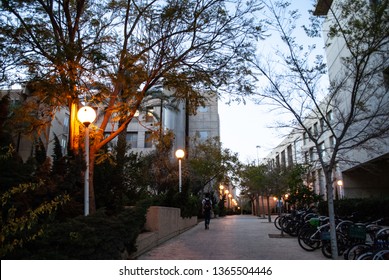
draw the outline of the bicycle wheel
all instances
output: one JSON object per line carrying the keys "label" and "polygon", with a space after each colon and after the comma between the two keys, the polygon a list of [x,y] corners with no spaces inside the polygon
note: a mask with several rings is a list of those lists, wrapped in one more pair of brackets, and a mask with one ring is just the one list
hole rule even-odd
{"label": "bicycle wheel", "polygon": [[362,254],[370,250],[371,250],[371,246],[367,244],[354,244],[356,245],[352,246],[348,249],[346,251],[344,255],[344,258],[347,260],[355,260]]}
{"label": "bicycle wheel", "polygon": [[284,232],[290,235],[291,231],[292,230],[290,230],[292,226],[291,225],[294,221],[289,217],[285,216],[284,218],[280,220],[279,224],[280,226],[280,230],[282,229]]}
{"label": "bicycle wheel", "polygon": [[275,227],[279,230],[281,230],[281,225],[283,217],[284,216],[277,216],[274,221],[274,223]]}
{"label": "bicycle wheel", "polygon": [[358,260],[372,260],[373,254],[374,256],[373,252],[369,251],[367,252],[366,252],[360,255],[357,259]]}
{"label": "bicycle wheel", "polygon": [[[338,256],[340,256],[343,254],[347,247],[347,237],[340,233],[337,233],[337,242]],[[331,244],[330,240],[324,240],[326,241],[322,241],[322,252],[324,256],[328,258],[332,258],[332,251]]]}
{"label": "bicycle wheel", "polygon": [[382,249],[384,250],[380,250],[373,255],[372,259],[375,260],[389,260],[389,249]]}
{"label": "bicycle wheel", "polygon": [[332,251],[331,244],[330,240],[324,240],[326,241],[322,241],[322,245],[321,249],[324,256],[328,258],[332,258]]}
{"label": "bicycle wheel", "polygon": [[298,242],[299,244],[304,250],[309,251],[313,251],[319,248],[321,243],[321,242],[317,240],[313,240],[312,236],[314,236],[316,232],[316,229],[312,227],[310,228],[304,228],[306,229],[300,231],[298,237]]}

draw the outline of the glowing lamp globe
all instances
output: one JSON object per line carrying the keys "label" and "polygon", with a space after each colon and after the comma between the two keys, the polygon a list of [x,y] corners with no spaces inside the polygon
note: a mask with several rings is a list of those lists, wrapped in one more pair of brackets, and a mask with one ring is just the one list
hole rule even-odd
{"label": "glowing lamp globe", "polygon": [[180,159],[184,158],[185,154],[185,153],[182,149],[178,149],[175,153],[176,157],[179,159]]}
{"label": "glowing lamp globe", "polygon": [[85,107],[80,108],[77,114],[77,116],[78,120],[86,126],[90,126],[88,125],[93,122],[96,118],[96,113],[94,109],[92,107],[88,106],[83,106]]}

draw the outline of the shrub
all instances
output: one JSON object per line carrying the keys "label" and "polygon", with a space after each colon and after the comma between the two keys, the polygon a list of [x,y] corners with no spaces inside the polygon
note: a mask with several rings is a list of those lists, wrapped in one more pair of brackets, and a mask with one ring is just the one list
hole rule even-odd
{"label": "shrub", "polygon": [[[353,216],[354,221],[369,221],[378,219],[383,218],[385,224],[389,225],[389,198],[361,198],[359,199],[349,199],[335,200],[334,202],[335,214],[339,217],[348,217]],[[328,215],[328,208],[327,201],[324,201],[319,204],[319,212],[324,215]]]}
{"label": "shrub", "polygon": [[61,223],[52,224],[47,228],[43,237],[39,239],[18,251],[7,258],[22,259],[101,259],[106,260],[110,259],[114,260],[125,259],[132,253],[136,251],[136,240],[145,222],[145,217],[148,205],[139,205],[132,208],[126,209],[116,216],[108,216],[105,211],[101,209],[94,214],[86,217],[80,216]]}

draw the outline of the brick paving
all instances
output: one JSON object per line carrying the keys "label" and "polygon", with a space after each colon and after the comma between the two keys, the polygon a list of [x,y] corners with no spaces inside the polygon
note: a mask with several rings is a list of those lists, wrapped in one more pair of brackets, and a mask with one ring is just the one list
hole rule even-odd
{"label": "brick paving", "polygon": [[[308,252],[302,249],[299,245],[296,237],[280,237],[280,231],[276,229],[273,222],[269,223],[267,219],[263,219],[249,215],[241,215],[237,216],[228,216],[220,218],[211,219],[210,230],[205,230],[203,221],[187,231],[169,240],[138,257],[139,260],[329,260],[322,253],[320,249],[312,252]],[[274,222],[275,215],[272,219]]]}

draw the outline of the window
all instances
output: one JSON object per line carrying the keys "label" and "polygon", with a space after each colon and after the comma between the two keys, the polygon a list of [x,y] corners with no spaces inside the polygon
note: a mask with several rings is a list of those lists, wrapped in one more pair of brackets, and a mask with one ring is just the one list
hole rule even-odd
{"label": "window", "polygon": [[318,123],[316,122],[313,127],[314,132],[314,136],[317,136],[319,131],[318,130]]}
{"label": "window", "polygon": [[321,118],[320,121],[320,129],[323,134],[325,127],[325,123],[323,118]]}
{"label": "window", "polygon": [[309,151],[309,158],[312,163],[315,159],[314,152],[314,148],[310,148]]}
{"label": "window", "polygon": [[320,151],[319,152],[322,157],[325,157],[326,153],[325,155],[325,146],[324,142],[323,142],[319,144],[319,147]]}
{"label": "window", "polygon": [[333,149],[335,146],[335,142],[336,140],[334,136],[330,136],[329,139],[329,144],[331,149]]}
{"label": "window", "polygon": [[65,115],[63,123],[63,129],[66,133],[68,131],[69,127],[69,115]]}
{"label": "window", "polygon": [[287,153],[288,165],[289,166],[293,165],[293,156],[292,149],[292,145],[288,145],[287,149]]}
{"label": "window", "polygon": [[197,130],[196,135],[199,139],[200,141],[204,141],[208,139],[208,135],[209,135],[208,131],[198,131]]}
{"label": "window", "polygon": [[137,148],[138,146],[138,132],[127,132],[126,137],[126,141],[129,145],[130,143],[130,148]]}
{"label": "window", "polygon": [[306,145],[307,143],[307,134],[305,131],[303,134],[303,144]]}
{"label": "window", "polygon": [[148,131],[146,131],[145,134],[145,143],[144,147],[147,148],[152,148],[152,133]]}
{"label": "window", "polygon": [[285,151],[282,151],[281,154],[281,163],[284,168],[286,165],[286,160]]}

